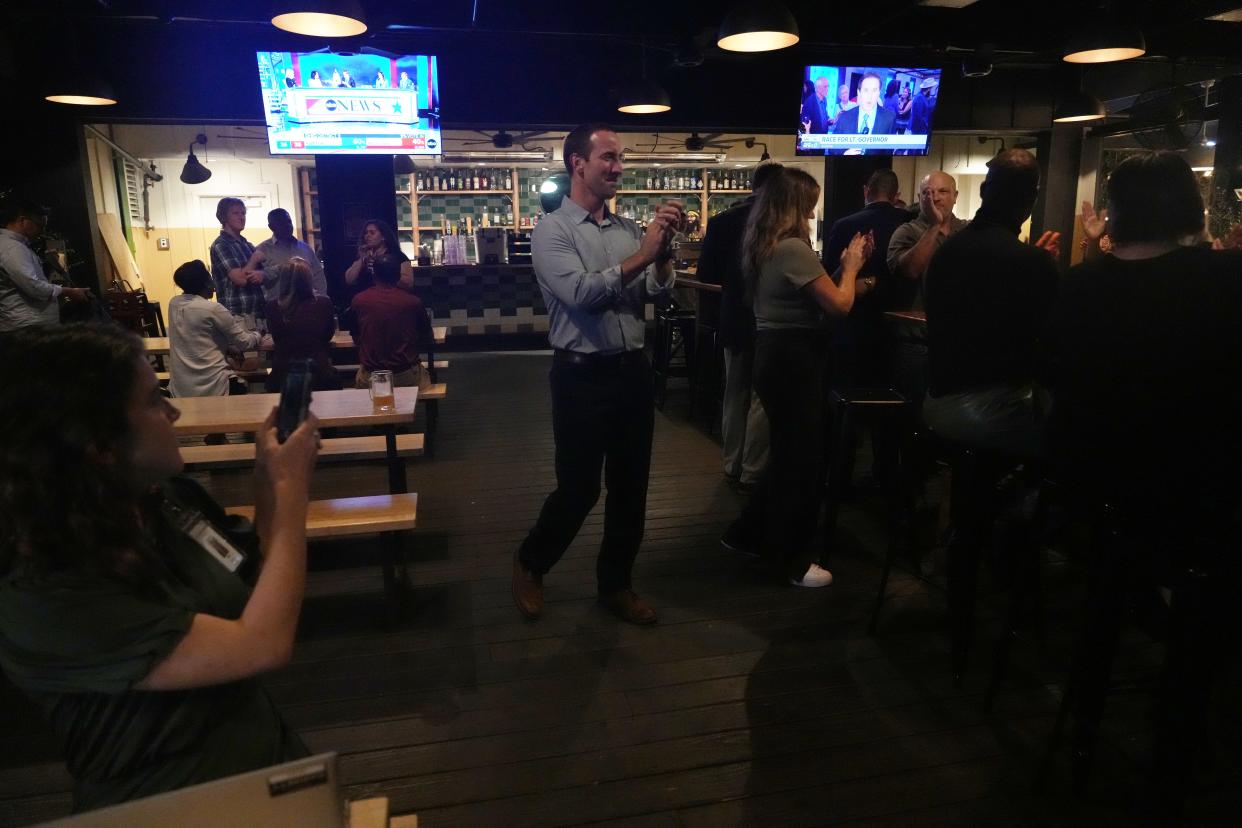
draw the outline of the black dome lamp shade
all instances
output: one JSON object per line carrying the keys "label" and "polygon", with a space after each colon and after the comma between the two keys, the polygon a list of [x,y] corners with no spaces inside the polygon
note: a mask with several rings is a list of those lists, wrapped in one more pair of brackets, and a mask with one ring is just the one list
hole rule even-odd
{"label": "black dome lamp shade", "polygon": [[1075,90],[1064,97],[1058,104],[1054,112],[1053,121],[1057,123],[1070,123],[1100,120],[1106,117],[1106,110],[1104,104],[1097,98],[1089,93],[1079,90]]}
{"label": "black dome lamp shade", "polygon": [[1105,15],[1100,15],[1095,22],[1086,23],[1075,31],[1063,51],[1063,61],[1071,63],[1102,63],[1126,60],[1142,56],[1146,53],[1146,44],[1142,31],[1136,26],[1125,23]]}
{"label": "black dome lamp shade", "polygon": [[657,82],[644,78],[626,85],[619,94],[618,111],[629,114],[649,114],[667,112],[672,108],[668,92]]}
{"label": "black dome lamp shade", "polygon": [[180,175],[180,180],[187,184],[199,184],[208,180],[212,175],[212,171],[201,164],[193,152],[193,146],[198,143],[206,146],[207,140],[205,134],[198,134],[194,142],[190,144],[188,157]]}
{"label": "black dome lamp shade", "polygon": [[103,80],[84,73],[78,73],[73,76],[51,85],[45,99],[52,102],[72,105],[99,106],[114,105],[118,102],[116,95],[110,84]]}
{"label": "black dome lamp shade", "polygon": [[356,0],[296,0],[292,2],[278,2],[274,4],[271,23],[278,28],[298,34],[317,37],[351,37],[367,32],[367,24],[361,3]]}
{"label": "black dome lamp shade", "polygon": [[800,40],[797,23],[791,12],[781,3],[762,0],[748,0],[734,7],[723,20],[718,35],[717,47],[728,51],[749,52],[770,51],[790,47]]}

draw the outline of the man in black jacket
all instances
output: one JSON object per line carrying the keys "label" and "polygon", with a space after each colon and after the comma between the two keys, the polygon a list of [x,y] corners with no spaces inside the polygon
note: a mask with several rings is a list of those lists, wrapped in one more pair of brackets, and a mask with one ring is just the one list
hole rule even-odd
{"label": "man in black jacket", "polygon": [[726,382],[722,413],[722,438],[725,475],[744,486],[754,483],[767,462],[768,448],[768,423],[757,395],[753,393],[751,381],[754,351],[755,323],[752,305],[746,294],[742,268],[742,243],[747,221],[755,196],[766,181],[783,168],[779,163],[760,164],[753,175],[753,196],[710,219],[696,273],[698,280],[722,285],[718,337],[724,352]]}
{"label": "man in black jacket", "polygon": [[855,303],[847,319],[839,325],[835,336],[834,383],[840,386],[875,386],[889,383],[891,373],[882,314],[889,304],[885,300],[892,289],[890,273],[886,259],[889,242],[895,230],[909,219],[909,213],[893,203],[900,196],[898,179],[891,169],[880,169],[872,173],[863,190],[865,208],[837,220],[830,229],[824,248],[824,267],[829,274],[836,270],[842,253],[855,234],[873,235],[875,250],[860,271]]}

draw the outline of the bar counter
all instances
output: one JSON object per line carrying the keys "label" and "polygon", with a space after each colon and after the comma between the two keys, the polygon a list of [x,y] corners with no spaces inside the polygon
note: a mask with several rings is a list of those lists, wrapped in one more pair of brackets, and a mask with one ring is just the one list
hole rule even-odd
{"label": "bar counter", "polygon": [[414,268],[414,289],[432,315],[432,325],[447,326],[449,337],[539,333],[548,331],[548,316],[531,264],[490,264],[486,265],[455,265],[419,266]]}

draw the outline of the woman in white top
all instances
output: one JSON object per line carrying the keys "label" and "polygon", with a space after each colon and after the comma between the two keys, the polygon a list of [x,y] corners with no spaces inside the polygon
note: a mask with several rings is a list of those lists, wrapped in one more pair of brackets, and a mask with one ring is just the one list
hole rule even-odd
{"label": "woman in white top", "polygon": [[231,373],[226,357],[227,350],[242,351],[256,348],[262,339],[259,332],[246,330],[240,319],[235,317],[222,305],[212,300],[214,290],[212,278],[203,262],[196,260],[182,265],[174,272],[174,282],[185,292],[170,301],[168,316],[171,352],[170,393],[175,397],[208,396],[227,396],[230,392],[229,380]]}
{"label": "woman in white top", "polygon": [[382,71],[377,71],[376,79],[372,88],[382,88],[386,89],[391,86]]}

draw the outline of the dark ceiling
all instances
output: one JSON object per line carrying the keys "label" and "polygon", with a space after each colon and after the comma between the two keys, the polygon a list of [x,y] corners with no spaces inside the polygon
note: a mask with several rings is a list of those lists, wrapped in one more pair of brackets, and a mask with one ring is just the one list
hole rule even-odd
{"label": "dark ceiling", "polygon": [[[254,52],[260,49],[372,48],[439,55],[444,122],[447,127],[562,126],[598,117],[645,127],[780,131],[793,127],[790,113],[800,89],[802,66],[811,63],[941,65],[947,68],[942,97],[952,127],[1045,128],[1058,89],[1078,84],[1076,71],[1059,62],[1059,47],[1074,23],[1100,14],[1094,0],[1049,0],[1036,4],[983,0],[961,10],[926,7],[913,0],[864,0],[855,3],[787,2],[800,24],[802,41],[790,50],[742,56],[715,48],[715,32],[728,3],[591,3],[586,0],[415,0],[365,3],[370,29],[362,38],[330,42],[290,35],[269,25],[266,2],[52,1],[6,5],[0,39],[9,36],[10,62],[0,41],[0,76],[16,74],[16,89],[35,90],[44,76],[49,54],[69,51],[112,80],[122,102],[105,116],[124,120],[261,121]],[[1242,24],[1207,21],[1205,17],[1242,6],[1242,0],[1116,0],[1115,11],[1141,26],[1149,40],[1147,58],[1088,70],[1084,83],[1103,98],[1119,98],[1152,86],[1218,77],[1242,70]],[[632,122],[614,112],[608,91],[619,81],[640,72],[644,50],[649,73],[659,78],[672,95],[673,112]],[[960,63],[980,47],[991,48],[996,69],[985,79],[962,79]]]}

